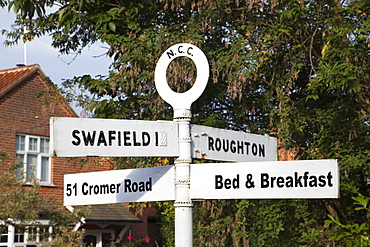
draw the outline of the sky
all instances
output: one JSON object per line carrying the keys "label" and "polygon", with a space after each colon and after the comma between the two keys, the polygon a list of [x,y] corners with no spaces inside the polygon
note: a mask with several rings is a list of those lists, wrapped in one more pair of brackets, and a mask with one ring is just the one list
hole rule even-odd
{"label": "sky", "polygon": [[[104,55],[107,50],[107,47],[100,43],[84,49],[81,54],[74,60],[75,55],[60,55],[57,50],[51,47],[51,39],[49,36],[45,36],[26,43],[26,65],[39,64],[42,70],[55,84],[60,85],[63,79],[70,79],[75,76],[79,76],[89,74],[92,76],[99,75],[107,75],[109,66],[112,62],[110,58]],[[16,64],[24,64],[24,46],[21,40],[17,46],[8,47],[4,46],[5,36],[1,35],[1,30],[6,29],[10,29],[12,24],[14,23],[15,15],[12,10],[9,14],[6,7],[5,9],[0,8],[0,70],[12,68],[16,67]],[[95,59],[94,56],[100,56]]]}

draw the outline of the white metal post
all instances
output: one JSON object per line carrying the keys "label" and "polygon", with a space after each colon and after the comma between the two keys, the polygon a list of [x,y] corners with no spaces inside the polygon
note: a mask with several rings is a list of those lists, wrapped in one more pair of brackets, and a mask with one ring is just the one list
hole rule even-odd
{"label": "white metal post", "polygon": [[175,161],[175,201],[174,205],[175,209],[175,247],[193,247],[193,239],[192,202],[189,196],[190,184],[190,173],[191,153],[191,147],[190,126],[191,112],[187,108],[186,110],[174,110],[174,121],[178,122],[179,126],[179,157]]}
{"label": "white metal post", "polygon": [[9,226],[8,224],[8,245],[6,246],[11,247],[15,246],[14,245],[15,237],[15,226],[10,224]]}
{"label": "white metal post", "polygon": [[[163,53],[158,61],[155,71],[155,83],[157,91],[162,98],[174,108],[174,121],[178,123],[178,128],[179,156],[175,161],[175,201],[174,205],[175,209],[175,247],[192,247],[193,243],[192,202],[189,195],[190,189],[190,173],[191,153],[191,146],[190,125],[191,113],[190,109],[193,102],[198,99],[205,89],[209,76],[209,66],[208,61],[204,53],[197,47],[191,44],[183,43],[171,46]],[[191,89],[183,93],[175,93],[169,86],[166,77],[167,69],[172,60],[181,56],[185,56],[193,60],[197,69],[197,73],[196,80]]]}

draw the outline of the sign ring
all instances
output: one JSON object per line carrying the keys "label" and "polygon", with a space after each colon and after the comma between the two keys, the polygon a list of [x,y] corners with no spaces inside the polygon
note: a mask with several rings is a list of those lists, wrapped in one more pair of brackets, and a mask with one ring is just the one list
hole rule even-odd
{"label": "sign ring", "polygon": [[[172,46],[165,51],[158,60],[155,71],[155,85],[158,92],[160,96],[176,110],[181,109],[190,109],[191,104],[198,99],[205,89],[208,81],[209,75],[209,64],[207,59],[204,53],[197,47],[191,44],[185,43],[181,43]],[[197,75],[196,80],[193,86],[188,91],[181,93],[177,93],[172,90],[169,86],[167,81],[166,76],[167,69],[172,60],[181,56],[185,56],[193,60],[196,66],[197,71]]]}

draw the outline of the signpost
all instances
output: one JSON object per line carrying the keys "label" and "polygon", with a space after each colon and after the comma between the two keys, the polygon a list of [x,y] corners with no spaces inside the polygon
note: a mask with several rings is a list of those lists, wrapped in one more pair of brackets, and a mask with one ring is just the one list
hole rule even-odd
{"label": "signpost", "polygon": [[51,118],[50,122],[51,138],[51,148],[53,156],[66,157],[97,156],[104,157],[141,157],[143,156],[162,157],[179,156],[177,133],[178,131],[176,122],[170,121],[117,120],[109,119],[65,118]]}
{"label": "signpost", "polygon": [[282,161],[231,163],[218,163],[196,164],[191,164],[191,180],[190,197],[193,199],[281,199],[310,198],[338,198],[339,192],[339,177],[338,166],[336,160],[302,160],[298,161]]}
{"label": "signpost", "polygon": [[277,161],[277,139],[273,137],[241,132],[221,129],[197,125],[191,125],[192,147],[192,158],[199,159],[242,162],[249,161]]}
{"label": "signpost", "polygon": [[[277,161],[277,138],[195,125],[190,126],[191,113],[190,108],[192,103],[200,97],[206,87],[209,75],[209,67],[207,59],[203,52],[194,45],[183,43],[169,47],[160,57],[155,70],[155,85],[160,96],[174,108],[174,121],[153,121],[55,118],[51,118],[51,149],[54,156],[65,157],[90,156],[151,157],[149,156],[177,157],[174,166],[134,169],[65,175],[64,188],[64,204],[68,206],[94,204],[174,200],[175,214],[175,247],[193,247],[192,200],[205,199],[321,198],[337,198],[339,194],[339,174],[337,160]],[[168,86],[166,74],[168,65],[178,56],[185,56],[193,60],[197,69],[196,81],[191,89],[183,93],[176,93]],[[192,158],[234,162],[238,163],[191,164]]]}
{"label": "signpost", "polygon": [[[190,108],[192,103],[200,97],[207,85],[209,74],[209,66],[207,58],[199,48],[190,44],[177,44],[169,48],[163,53],[158,62],[155,71],[155,84],[159,94],[163,99],[173,107],[174,113],[174,121],[179,124],[179,156],[175,161],[175,194],[176,196],[174,205],[175,209],[175,246],[193,246],[192,202],[189,196],[190,182],[191,145],[190,126],[191,113]],[[171,61],[180,56],[185,56],[193,60],[197,69],[197,75],[195,83],[191,89],[183,93],[177,93],[172,90],[167,83],[166,74],[167,68]]]}
{"label": "signpost", "polygon": [[174,165],[156,167],[106,171],[72,174],[65,175],[64,180],[64,206],[77,205],[84,205],[105,204],[131,202],[164,201],[169,201],[174,200],[175,196],[174,183]]}

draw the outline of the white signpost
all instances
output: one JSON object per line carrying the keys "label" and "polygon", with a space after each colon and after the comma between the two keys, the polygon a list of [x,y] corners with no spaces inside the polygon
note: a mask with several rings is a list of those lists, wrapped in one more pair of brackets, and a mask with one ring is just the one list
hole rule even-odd
{"label": "white signpost", "polygon": [[77,205],[88,205],[133,202],[162,201],[170,201],[175,199],[174,178],[174,165],[156,167],[106,171],[72,174],[64,175],[64,206]]}
{"label": "white signpost", "polygon": [[299,161],[280,161],[233,163],[217,163],[195,164],[191,164],[191,178],[190,197],[193,199],[282,199],[313,198],[338,198],[339,192],[339,176],[337,160],[301,160]]}
{"label": "white signpost", "polygon": [[[175,200],[175,247],[193,247],[192,200],[199,199],[215,199],[334,198],[339,197],[339,174],[337,160],[277,161],[277,138],[195,125],[190,127],[191,105],[204,92],[209,76],[209,67],[207,59],[203,52],[194,45],[183,43],[169,47],[160,57],[155,70],[155,85],[160,96],[174,108],[174,121],[153,121],[55,118],[51,118],[51,149],[54,156],[65,157],[90,156],[148,157],[152,156],[177,157],[173,166],[109,171],[64,175],[64,204],[68,206],[79,205],[105,204],[112,203]],[[197,69],[197,76],[193,88],[183,93],[176,93],[168,86],[166,72],[170,62],[180,56],[185,56],[193,60]],[[235,162],[244,161],[240,163],[190,164],[193,158]]]}
{"label": "white signpost", "polygon": [[96,119],[78,118],[51,118],[50,122],[51,138],[51,151],[54,156],[65,157],[98,156],[103,157],[141,157],[145,156],[154,157],[167,157],[179,155],[177,134],[178,132],[177,124],[172,121],[154,121],[132,120]]}
{"label": "white signpost", "polygon": [[241,132],[221,129],[197,125],[191,125],[192,147],[192,158],[223,161],[233,161],[237,162],[250,161],[277,161],[277,139],[273,137]]}

